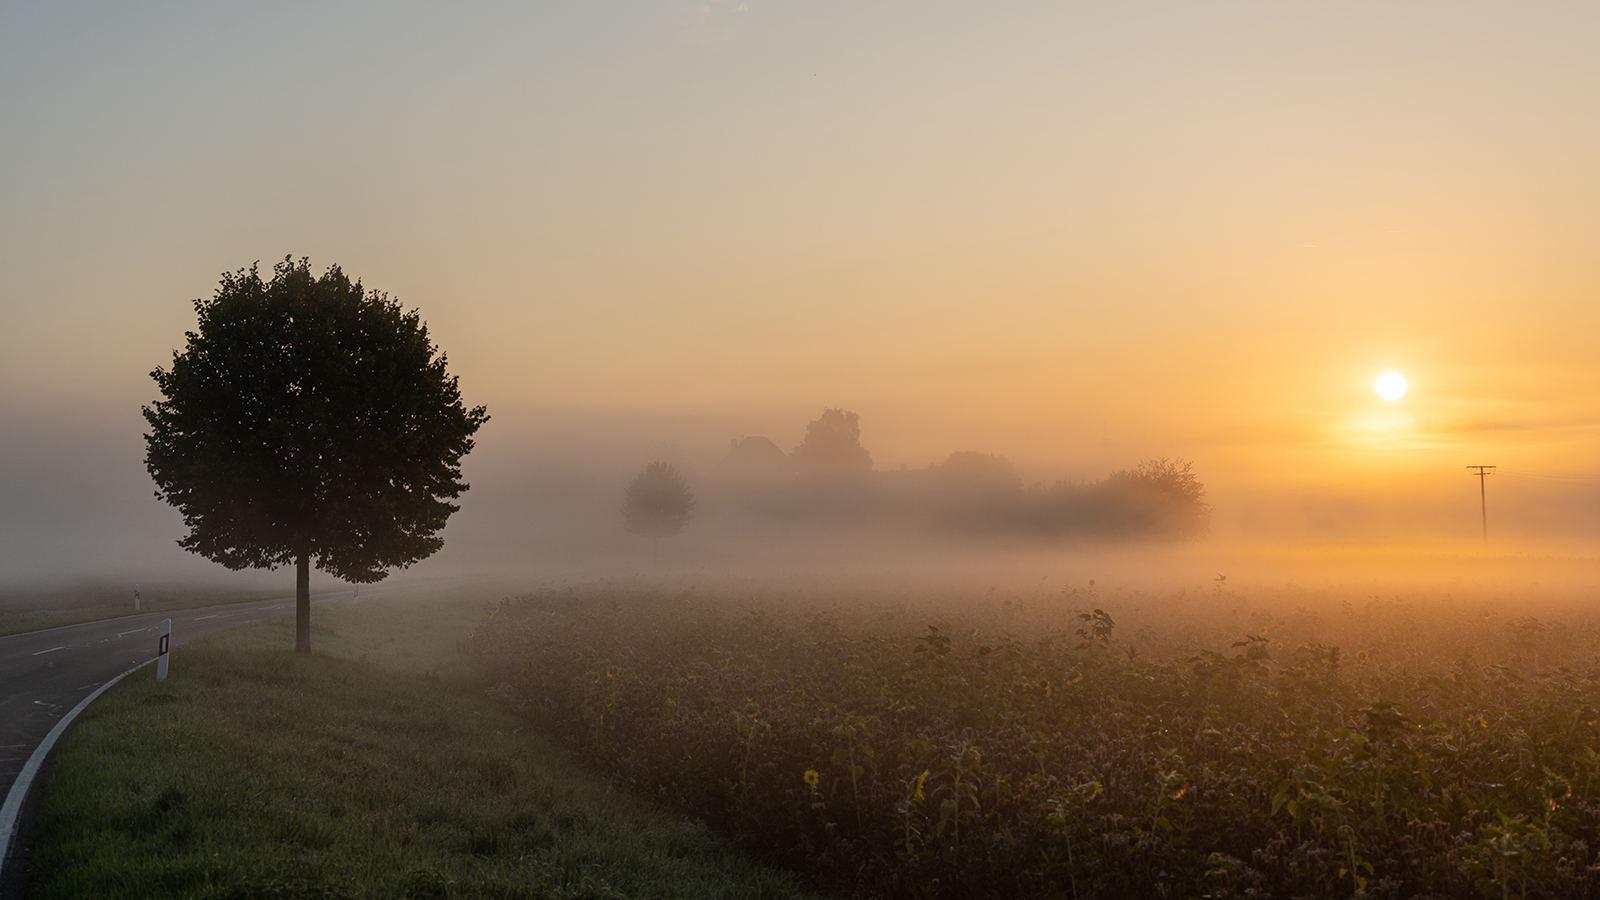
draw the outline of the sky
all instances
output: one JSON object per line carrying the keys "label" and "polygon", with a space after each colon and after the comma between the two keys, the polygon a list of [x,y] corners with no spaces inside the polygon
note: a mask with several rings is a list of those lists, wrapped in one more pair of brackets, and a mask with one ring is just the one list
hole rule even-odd
{"label": "sky", "polygon": [[[1151,456],[1192,459],[1216,506],[1218,538],[1350,541],[1478,537],[1478,482],[1464,467],[1492,463],[1497,535],[1591,541],[1600,536],[1600,353],[1600,8],[1584,3],[878,3],[641,0],[574,4],[8,3],[0,8],[0,463],[0,578],[182,564],[181,521],[150,495],[139,410],[222,272],[293,256],[333,265],[421,310],[470,403],[489,406],[456,535],[548,534],[554,499],[608,495],[652,457],[704,474],[737,435],[765,435],[788,449],[825,406],[854,410],[879,468],[929,465],[960,449],[1006,454],[1031,482],[1097,478]],[[1409,394],[1388,404],[1371,387],[1386,369],[1406,375]]]}

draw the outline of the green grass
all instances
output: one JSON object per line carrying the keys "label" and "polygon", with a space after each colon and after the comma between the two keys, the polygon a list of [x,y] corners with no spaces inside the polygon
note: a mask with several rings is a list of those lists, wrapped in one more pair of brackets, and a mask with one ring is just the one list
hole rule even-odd
{"label": "green grass", "polygon": [[[84,606],[58,606],[53,605],[0,609],[0,636],[47,629],[115,618],[183,610],[222,604],[258,601],[286,595],[284,590],[225,595],[209,594],[151,598],[144,598],[140,610],[133,610],[131,597],[111,603],[101,603]],[[287,594],[293,594],[291,585]]]}
{"label": "green grass", "polygon": [[159,685],[145,669],[99,699],[61,743],[47,780],[35,846],[31,891],[35,897],[462,897],[798,897],[791,880],[755,866],[702,826],[669,815],[585,772],[474,687],[464,641],[482,601],[375,601],[313,613],[315,656],[295,656],[289,619],[222,632],[173,651],[171,678]]}

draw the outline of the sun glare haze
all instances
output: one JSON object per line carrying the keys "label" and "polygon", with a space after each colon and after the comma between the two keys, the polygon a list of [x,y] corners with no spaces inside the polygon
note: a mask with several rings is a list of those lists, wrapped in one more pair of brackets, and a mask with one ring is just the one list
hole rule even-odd
{"label": "sun glare haze", "polygon": [[[434,566],[479,555],[537,556],[580,533],[610,541],[608,488],[659,456],[700,481],[719,466],[731,437],[763,436],[788,453],[823,408],[852,410],[877,469],[919,471],[963,450],[1005,457],[1025,485],[1094,480],[1152,457],[1192,461],[1215,508],[1214,540],[1470,539],[1471,486],[1440,474],[1470,458],[1516,460],[1519,470],[1589,477],[1600,454],[1598,271],[1590,248],[1600,243],[1600,64],[1591,49],[1600,11],[1578,4],[1517,8],[1471,2],[1441,14],[1403,5],[1167,7],[1157,16],[1115,8],[685,2],[603,6],[397,5],[374,19],[355,7],[320,7],[295,26],[262,8],[105,7],[90,17],[43,5],[0,11],[0,106],[10,139],[1,173],[0,402],[5,407],[8,513],[0,559],[15,574],[195,565],[172,545],[181,523],[150,501],[138,450],[150,380],[223,272],[304,254],[317,269],[333,264],[420,311],[470,397],[493,411],[464,470],[473,487]],[[1505,476],[1506,538],[1600,536],[1600,506],[1545,479],[1515,489]],[[1425,398],[1385,374],[1368,409],[1346,391],[1400,355],[1428,377]]]}
{"label": "sun glare haze", "polygon": [[[1152,457],[1192,461],[1215,508],[1214,540],[1470,539],[1472,486],[1441,474],[1469,459],[1503,459],[1505,538],[1588,540],[1600,534],[1600,508],[1583,492],[1600,456],[1599,329],[1600,67],[1592,48],[1600,11],[1578,3],[1534,7],[1244,4],[1221,12],[1172,4],[1152,16],[1114,7],[686,2],[564,7],[400,4],[373,18],[353,5],[318,8],[294,25],[262,8],[104,7],[89,17],[42,5],[0,11],[0,106],[10,138],[0,172],[1,380],[9,509],[0,559],[16,574],[194,565],[173,543],[180,522],[151,502],[138,452],[151,368],[165,360],[222,272],[291,255],[343,270],[419,309],[469,396],[493,412],[464,470],[473,487],[437,560],[553,553],[548,542],[609,533],[607,489],[656,456],[701,480],[719,466],[731,437],[763,436],[788,453],[823,408],[853,411],[876,469],[920,471],[961,450],[1005,457],[1025,485],[1098,479]],[[1400,356],[1427,377],[1425,397],[1388,372],[1362,406],[1347,390]],[[1514,470],[1562,475],[1513,486]]]}
{"label": "sun glare haze", "polygon": [[1408,385],[1406,380],[1400,373],[1389,371],[1379,375],[1374,384],[1374,389],[1379,396],[1387,401],[1396,401],[1406,394]]}

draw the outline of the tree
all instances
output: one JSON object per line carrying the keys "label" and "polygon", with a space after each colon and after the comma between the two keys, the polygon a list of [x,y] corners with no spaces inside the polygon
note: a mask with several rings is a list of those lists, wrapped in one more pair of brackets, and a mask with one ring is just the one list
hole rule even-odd
{"label": "tree", "polygon": [[1005,456],[969,451],[957,451],[950,454],[946,461],[934,469],[940,487],[949,492],[988,497],[1019,495],[1023,492],[1023,482],[1014,465]]}
{"label": "tree", "polygon": [[840,409],[825,409],[819,419],[808,424],[805,439],[794,450],[791,457],[798,468],[811,474],[829,476],[866,474],[872,472],[872,461],[869,453],[860,443],[859,416],[855,413]]}
{"label": "tree", "polygon": [[691,517],[695,502],[686,480],[671,464],[664,461],[650,462],[626,487],[623,511],[626,531],[652,537],[652,552],[654,556],[659,537],[677,534]]}
{"label": "tree", "polygon": [[1209,531],[1212,508],[1205,500],[1205,487],[1192,470],[1192,463],[1181,459],[1171,460],[1163,457],[1144,460],[1130,470],[1118,470],[1096,486],[1100,498],[1104,526],[1130,534],[1169,539],[1190,539],[1202,537]]}
{"label": "tree", "polygon": [[141,410],[149,425],[146,464],[162,499],[179,509],[190,532],[178,545],[232,569],[296,566],[296,651],[310,652],[309,573],[311,565],[350,582],[374,582],[433,553],[443,545],[437,533],[459,507],[451,502],[469,487],[461,480],[460,459],[474,447],[472,436],[488,418],[484,407],[465,408],[444,354],[435,347],[417,313],[347,277],[336,265],[315,278],[306,259],[284,259],[264,281],[256,267],[224,275],[212,299],[193,301],[199,324],[168,368],[151,372],[163,398]]}

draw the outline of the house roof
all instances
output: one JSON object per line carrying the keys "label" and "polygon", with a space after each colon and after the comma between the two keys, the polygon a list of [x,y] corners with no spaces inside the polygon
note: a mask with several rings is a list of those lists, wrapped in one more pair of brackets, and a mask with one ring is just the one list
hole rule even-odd
{"label": "house roof", "polygon": [[719,473],[731,475],[766,475],[787,471],[791,465],[789,457],[769,439],[763,436],[747,436],[740,440],[733,440],[729,455],[716,467]]}

